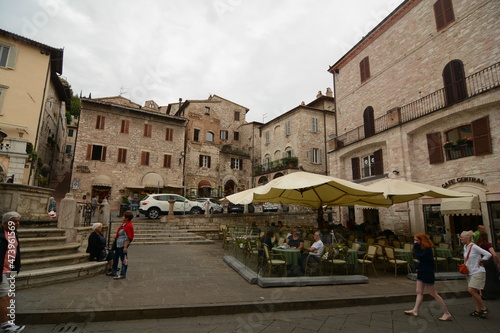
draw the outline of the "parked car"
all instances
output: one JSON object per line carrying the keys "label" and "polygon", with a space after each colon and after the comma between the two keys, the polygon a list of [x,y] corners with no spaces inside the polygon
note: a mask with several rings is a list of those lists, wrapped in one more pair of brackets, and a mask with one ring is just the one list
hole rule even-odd
{"label": "parked car", "polygon": [[205,212],[205,203],[208,201],[210,205],[209,208],[209,213],[212,214],[217,213],[221,213],[223,212],[223,208],[222,206],[216,199],[212,198],[197,198],[196,201],[201,203],[204,210]]}
{"label": "parked car", "polygon": [[[244,211],[244,206],[246,205],[240,204],[234,204],[230,202],[229,201],[227,208],[227,212],[230,213],[243,213]],[[250,213],[254,213],[255,211],[255,207],[252,205],[254,204],[249,204],[248,207],[248,212]]]}
{"label": "parked car", "polygon": [[[263,212],[278,212],[280,205],[281,204],[275,203],[271,203],[267,202],[263,204]],[[288,212],[289,210],[289,206],[285,204],[282,204],[282,211],[284,212]]]}
{"label": "parked car", "polygon": [[187,213],[194,214],[200,214],[204,212],[204,208],[200,202],[189,200],[182,196],[175,194],[152,194],[147,196],[140,202],[139,209],[139,213],[142,214],[151,219],[157,219],[162,215],[166,215],[169,213],[170,205],[168,200],[175,200],[174,207],[174,214],[183,214]]}

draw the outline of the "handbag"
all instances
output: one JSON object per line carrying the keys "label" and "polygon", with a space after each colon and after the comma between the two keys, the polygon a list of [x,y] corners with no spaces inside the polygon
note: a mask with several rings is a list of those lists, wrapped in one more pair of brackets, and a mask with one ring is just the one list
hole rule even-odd
{"label": "handbag", "polygon": [[462,274],[467,275],[469,273],[468,269],[466,265],[466,263],[469,257],[470,252],[473,246],[473,243],[469,248],[469,250],[463,264],[460,264],[458,267],[458,271]]}

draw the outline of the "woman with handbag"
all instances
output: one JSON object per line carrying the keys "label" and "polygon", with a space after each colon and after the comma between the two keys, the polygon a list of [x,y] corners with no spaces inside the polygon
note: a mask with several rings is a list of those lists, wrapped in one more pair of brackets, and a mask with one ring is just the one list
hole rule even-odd
{"label": "woman with handbag", "polygon": [[475,310],[469,314],[475,317],[479,317],[483,319],[487,319],[488,310],[484,304],[480,294],[480,290],[484,289],[485,284],[486,272],[482,262],[488,260],[492,256],[490,252],[486,251],[473,243],[472,241],[474,237],[474,232],[470,231],[463,231],[460,235],[460,240],[464,247],[464,262],[468,271],[467,275],[468,291],[472,296],[475,306]]}
{"label": "woman with handbag", "polygon": [[[122,220],[123,222],[117,230],[115,238],[116,242],[116,250],[114,254],[113,261],[112,271],[111,275],[113,275],[115,279],[125,279],[127,271],[128,265],[128,248],[134,237],[134,227],[131,221],[134,216],[130,211],[127,211],[122,214]],[[118,268],[118,261],[121,260],[121,267],[120,274],[116,276]]]}
{"label": "woman with handbag", "polygon": [[420,307],[424,299],[424,288],[427,288],[429,293],[437,302],[443,311],[443,315],[438,319],[441,321],[451,321],[451,315],[443,299],[437,292],[434,285],[435,280],[434,267],[433,243],[427,235],[422,233],[417,233],[414,237],[414,252],[418,262],[416,269],[417,271],[417,276],[416,291],[417,295],[415,304],[413,310],[404,311],[405,314],[417,317],[419,312]]}

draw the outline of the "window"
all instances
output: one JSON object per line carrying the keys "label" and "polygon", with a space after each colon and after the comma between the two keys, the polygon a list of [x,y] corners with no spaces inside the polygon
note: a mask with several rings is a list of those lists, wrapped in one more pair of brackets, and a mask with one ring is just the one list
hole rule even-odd
{"label": "window", "polygon": [[194,129],[193,141],[198,142],[200,141],[200,130],[198,129]]}
{"label": "window", "polygon": [[127,151],[127,149],[122,148],[118,148],[118,152],[117,163],[126,163]]}
{"label": "window", "polygon": [[145,151],[141,152],[141,165],[148,166],[149,166],[150,153],[148,152],[143,152]]}
{"label": "window", "polygon": [[235,141],[239,141],[239,132],[234,131],[236,132],[232,133],[234,134],[234,139]]}
{"label": "window", "polygon": [[68,132],[68,137],[73,137],[74,135],[74,129],[69,129]]}
{"label": "window", "polygon": [[166,128],[166,132],[165,139],[167,141],[173,141],[173,128]]}
{"label": "window", "polygon": [[106,146],[97,145],[93,145],[89,144],[87,150],[86,160],[106,161]]}
{"label": "window", "polygon": [[318,131],[318,119],[316,118],[311,118],[312,128],[312,132],[317,133]]}
{"label": "window", "polygon": [[364,126],[365,138],[372,137],[375,133],[375,125],[374,112],[373,108],[370,106],[364,110],[363,117]]}
{"label": "window", "polygon": [[285,132],[286,136],[290,135],[291,133],[291,121],[289,120],[288,119],[285,123]]}
{"label": "window", "polygon": [[211,168],[211,157],[206,155],[200,155],[199,158],[199,167]]}
{"label": "window", "polygon": [[359,157],[355,157],[351,159],[352,173],[353,180],[359,179],[363,177],[368,177],[383,174],[383,158],[382,149],[379,149],[371,154],[364,156],[360,159]]}
{"label": "window", "polygon": [[370,72],[369,57],[365,57],[360,63],[360,69],[361,83],[365,82],[366,80],[370,78]]}
{"label": "window", "polygon": [[265,143],[268,144],[270,143],[270,133],[271,132],[267,131],[265,133]]}
{"label": "window", "polygon": [[322,149],[315,148],[311,148],[309,152],[309,159],[311,163],[318,164],[322,164],[322,158],[323,152],[322,154]]}
{"label": "window", "polygon": [[71,154],[72,150],[72,146],[70,145],[66,145],[65,153],[67,154]]}
{"label": "window", "polygon": [[144,131],[143,136],[146,137],[151,138],[152,134],[152,124],[145,124],[144,127]]}
{"label": "window", "polygon": [[459,102],[467,98],[467,90],[465,77],[465,73],[464,69],[463,64],[460,60],[451,60],[445,67],[442,74],[446,99],[446,105],[451,105]]}
{"label": "window", "polygon": [[454,13],[452,4],[452,0],[438,0],[433,4],[434,9],[436,24],[437,31],[440,31],[451,23],[455,21]]}
{"label": "window", "polygon": [[231,158],[231,169],[240,170],[242,170],[243,164],[243,160],[241,159]]}
{"label": "window", "polygon": [[220,139],[223,140],[227,140],[228,138],[228,131],[226,130],[221,130],[220,133]]}
{"label": "window", "polygon": [[13,46],[9,46],[0,44],[0,67],[8,68],[10,69],[14,69],[17,55],[17,48]]}
{"label": "window", "polygon": [[130,120],[121,120],[121,124],[120,133],[126,134],[130,134],[129,133]]}
{"label": "window", "polygon": [[164,156],[163,167],[166,168],[171,168],[171,163],[172,155],[165,154]]}
{"label": "window", "polygon": [[3,115],[3,111],[2,104],[3,106],[3,101],[7,92],[7,86],[0,85],[0,115]]}
{"label": "window", "polygon": [[210,115],[210,107],[205,107],[205,115]]}
{"label": "window", "polygon": [[263,161],[263,169],[265,170],[269,170],[271,166],[271,160],[269,156],[266,156]]}
{"label": "window", "polygon": [[210,142],[214,142],[214,133],[210,132],[206,132],[206,141]]}
{"label": "window", "polygon": [[96,129],[99,129],[103,130],[105,125],[105,116],[98,115],[97,117],[96,124]]}
{"label": "window", "polygon": [[234,120],[236,121],[240,121],[240,112],[236,111],[234,111]]}
{"label": "window", "polygon": [[444,162],[444,156],[446,156],[446,160],[452,160],[470,156],[478,156],[492,153],[492,148],[489,121],[489,116],[474,120],[470,123],[450,130],[444,133],[446,140],[443,144],[441,137],[441,133],[427,133],[427,143],[429,154],[429,163],[432,164]]}

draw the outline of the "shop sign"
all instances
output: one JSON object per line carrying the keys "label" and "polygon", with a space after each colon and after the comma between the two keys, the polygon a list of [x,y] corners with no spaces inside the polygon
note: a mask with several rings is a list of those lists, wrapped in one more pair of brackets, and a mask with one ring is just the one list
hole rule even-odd
{"label": "shop sign", "polygon": [[455,184],[465,182],[471,182],[478,183],[484,185],[486,185],[483,179],[472,177],[460,177],[452,179],[451,179],[446,182],[443,184],[442,185],[443,188],[447,188],[448,187]]}

